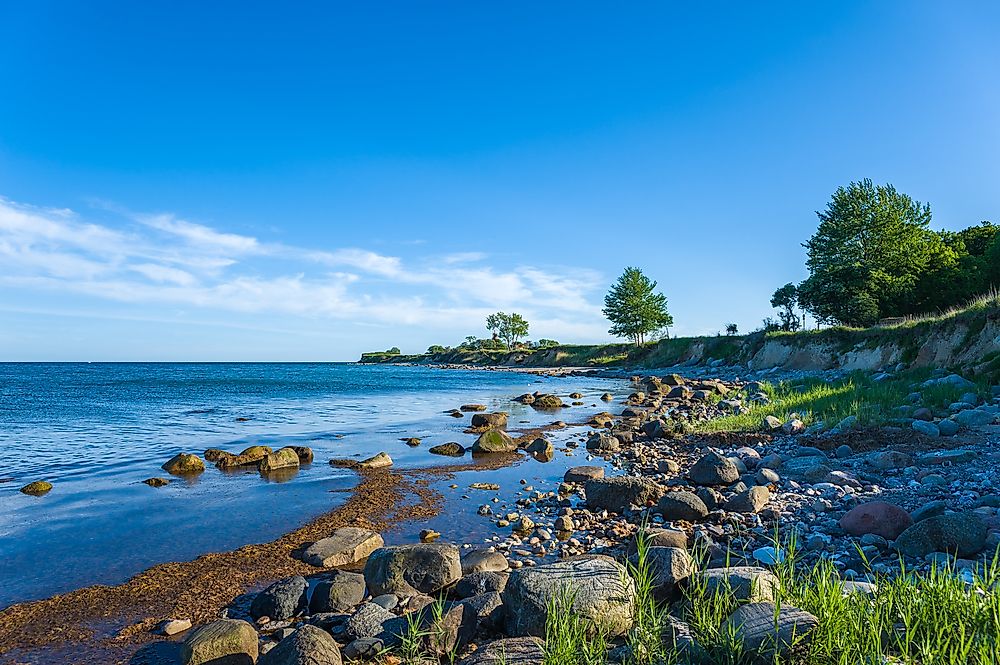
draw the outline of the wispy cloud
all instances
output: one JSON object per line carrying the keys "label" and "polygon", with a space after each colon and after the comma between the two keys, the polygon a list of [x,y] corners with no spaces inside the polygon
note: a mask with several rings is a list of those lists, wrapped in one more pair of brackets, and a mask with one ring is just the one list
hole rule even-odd
{"label": "wispy cloud", "polygon": [[72,210],[40,208],[0,198],[0,287],[60,294],[71,293],[127,306],[166,304],[201,309],[211,312],[233,312],[334,319],[373,325],[421,325],[452,330],[459,337],[491,310],[513,307],[529,316],[538,335],[599,335],[604,327],[594,295],[603,279],[596,271],[577,268],[556,270],[524,265],[501,269],[487,264],[488,255],[477,251],[403,258],[356,247],[309,249],[271,242],[193,222],[169,213],[145,214],[113,209],[120,217],[115,224],[90,222]]}

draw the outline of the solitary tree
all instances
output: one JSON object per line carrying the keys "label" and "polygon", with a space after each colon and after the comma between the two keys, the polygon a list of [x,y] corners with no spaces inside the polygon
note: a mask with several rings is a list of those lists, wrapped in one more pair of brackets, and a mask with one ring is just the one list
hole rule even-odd
{"label": "solitary tree", "polygon": [[630,339],[638,346],[643,344],[647,336],[673,325],[673,319],[667,309],[667,298],[661,293],[655,292],[657,283],[645,276],[639,268],[627,267],[611,288],[605,299],[605,306],[602,311],[612,324],[609,332],[613,335]]}
{"label": "solitary tree", "polygon": [[787,331],[796,331],[800,326],[800,322],[797,314],[795,310],[798,302],[798,294],[797,287],[792,283],[788,283],[775,291],[770,301],[772,307],[779,309],[780,329]]}
{"label": "solitary tree", "polygon": [[798,302],[819,320],[861,326],[873,325],[881,318],[904,313],[919,276],[945,249],[940,237],[928,229],[931,216],[930,208],[897,191],[890,185],[876,185],[867,179],[837,189],[824,211],[817,213],[820,223],[817,231],[805,245],[810,276],[798,287]]}
{"label": "solitary tree", "polygon": [[736,323],[729,323],[726,327],[726,332],[727,336],[732,336],[738,334],[738,327]]}
{"label": "solitary tree", "polygon": [[529,326],[528,322],[519,314],[515,313],[507,314],[503,312],[498,312],[488,316],[486,320],[486,329],[493,333],[494,337],[503,341],[508,349],[512,349],[519,340],[528,334]]}

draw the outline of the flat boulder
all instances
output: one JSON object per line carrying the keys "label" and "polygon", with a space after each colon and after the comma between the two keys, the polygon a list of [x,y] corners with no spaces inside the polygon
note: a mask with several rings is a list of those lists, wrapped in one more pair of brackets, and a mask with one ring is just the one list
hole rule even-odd
{"label": "flat boulder", "polygon": [[328,632],[312,625],[305,624],[283,639],[273,648],[263,655],[257,665],[342,665],[342,660],[339,645]]}
{"label": "flat boulder", "polygon": [[873,501],[855,506],[842,517],[839,524],[848,534],[858,537],[868,534],[874,534],[893,541],[913,523],[911,515],[905,510],[893,504],[880,501]]}
{"label": "flat boulder", "polygon": [[978,554],[985,546],[988,530],[986,523],[976,514],[971,512],[964,512],[934,516],[917,522],[901,533],[895,541],[895,549],[904,555],[922,558],[933,552],[948,552],[964,559]]}
{"label": "flat boulder", "polygon": [[380,534],[371,530],[354,527],[342,527],[337,529],[328,537],[315,542],[306,549],[303,554],[303,560],[311,565],[328,568],[352,565],[365,559],[374,551],[384,546],[384,541]]}
{"label": "flat boulder", "polygon": [[513,439],[505,432],[497,429],[491,429],[482,433],[473,444],[472,449],[473,454],[508,453],[517,451],[517,446]]}
{"label": "flat boulder", "polygon": [[267,617],[273,620],[287,620],[305,611],[307,607],[307,596],[308,584],[302,576],[295,576],[290,578],[276,582],[257,594],[251,604],[249,611],[250,616],[256,619]]}
{"label": "flat boulder", "polygon": [[544,657],[543,644],[539,639],[532,637],[521,637],[497,640],[486,644],[459,662],[458,665],[543,665]]}
{"label": "flat boulder", "polygon": [[509,570],[509,563],[506,557],[500,552],[488,550],[472,550],[465,554],[461,560],[462,574],[465,576],[479,572],[502,572]]}
{"label": "flat boulder", "polygon": [[465,453],[465,448],[460,444],[456,442],[448,442],[446,443],[437,445],[430,448],[429,451],[431,454],[454,457],[462,457]]}
{"label": "flat boulder", "polygon": [[564,475],[564,482],[569,483],[584,483],[590,480],[605,478],[605,471],[604,467],[598,466],[577,466],[567,470]]}
{"label": "flat boulder", "polygon": [[795,647],[801,647],[808,642],[811,633],[818,625],[818,619],[810,613],[788,605],[777,607],[773,602],[752,602],[740,607],[727,619],[722,628],[721,634],[733,634],[746,652],[758,654],[770,660],[776,656],[783,656],[791,651]]}
{"label": "flat boulder", "polygon": [[251,665],[257,662],[258,654],[258,635],[252,625],[245,621],[229,619],[221,619],[195,629],[181,644],[181,664],[186,665]]}
{"label": "flat boulder", "polygon": [[533,567],[514,570],[502,594],[506,612],[506,633],[511,636],[544,636],[550,607],[563,602],[571,606],[563,608],[586,622],[589,630],[598,631],[610,637],[617,637],[627,632],[633,623],[636,595],[635,584],[623,566],[610,557],[598,555],[584,555]]}
{"label": "flat boulder", "polygon": [[195,455],[186,453],[179,453],[162,465],[161,468],[165,471],[173,475],[184,476],[195,475],[204,472],[205,468],[204,462],[200,458]]}
{"label": "flat boulder", "polygon": [[658,501],[656,510],[668,521],[682,520],[691,522],[695,522],[704,518],[708,515],[709,509],[703,500],[694,493],[686,491],[671,491],[665,493]]}
{"label": "flat boulder", "polygon": [[617,477],[589,480],[584,486],[588,505],[592,508],[601,509],[606,509],[613,512],[621,513],[631,505],[644,506],[650,503],[655,503],[663,493],[663,488],[649,478],[628,476],[617,476]]}
{"label": "flat boulder", "polygon": [[715,452],[709,452],[700,458],[689,470],[688,475],[692,482],[703,486],[729,485],[739,479],[739,471],[731,460]]}
{"label": "flat boulder", "polygon": [[482,404],[466,404],[460,406],[459,410],[463,412],[479,412],[486,411],[487,407]]}
{"label": "flat boulder", "polygon": [[364,469],[375,469],[386,468],[392,466],[393,462],[390,456],[383,451],[371,457],[357,463],[357,467]]}
{"label": "flat boulder", "polygon": [[393,593],[399,596],[433,595],[448,587],[462,577],[462,567],[458,547],[443,543],[423,543],[418,544],[383,547],[373,552],[368,558],[364,571],[370,592],[374,595]]}
{"label": "flat boulder", "polygon": [[721,594],[730,595],[734,600],[744,602],[770,602],[774,600],[780,583],[777,577],[767,569],[749,566],[738,566],[736,567],[712,568],[694,573],[693,577],[697,579],[697,583],[705,585],[706,592],[710,595]]}

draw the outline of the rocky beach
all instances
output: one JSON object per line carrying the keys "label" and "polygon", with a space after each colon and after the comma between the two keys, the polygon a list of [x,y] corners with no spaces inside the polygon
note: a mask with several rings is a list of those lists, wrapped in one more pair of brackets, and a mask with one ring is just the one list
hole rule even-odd
{"label": "rocky beach", "polygon": [[[795,413],[760,418],[752,429],[736,430],[714,427],[776,405],[775,380],[806,391],[805,382],[846,382],[843,372],[748,372],[735,368],[701,366],[630,376],[617,393],[573,390],[574,371],[561,372],[564,391],[510,394],[509,405],[527,407],[550,418],[543,426],[526,428],[509,419],[511,409],[490,411],[483,404],[457,404],[439,417],[463,422],[471,445],[452,442],[428,450],[456,462],[433,469],[396,469],[391,448],[365,458],[320,460],[358,474],[361,483],[344,506],[273,542],[150,569],[121,586],[91,588],[0,611],[0,662],[297,663],[384,662],[553,663],[559,623],[569,615],[599,648],[592,662],[709,662],[731,647],[750,660],[775,657],[791,663],[828,638],[820,609],[789,603],[790,575],[823,569],[844,591],[873,599],[902,574],[933,577],[941,570],[971,590],[982,584],[1000,545],[999,388],[983,389],[957,374],[937,370],[916,380],[900,365],[866,376],[872,384],[905,383],[906,399],[892,410],[892,420],[873,427],[852,417],[826,423]],[[307,447],[260,448],[235,452],[214,450],[164,464],[294,466],[313,453]],[[721,611],[733,644],[726,645],[707,627],[704,606]],[[890,659],[900,639],[886,639],[879,648]],[[585,404],[590,408],[585,422],[572,419]],[[423,445],[412,436],[398,443],[404,448]],[[654,607],[656,636],[647,634]]]}

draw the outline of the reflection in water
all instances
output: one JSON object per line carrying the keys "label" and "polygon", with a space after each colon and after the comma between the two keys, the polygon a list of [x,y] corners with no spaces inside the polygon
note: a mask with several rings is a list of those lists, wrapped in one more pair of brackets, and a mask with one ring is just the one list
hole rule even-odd
{"label": "reflection in water", "polygon": [[263,479],[268,482],[281,483],[287,482],[299,474],[300,469],[297,465],[293,467],[284,467],[265,472],[261,471],[260,474]]}

